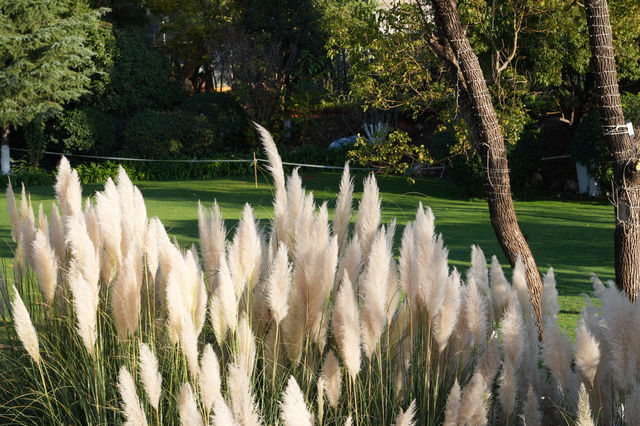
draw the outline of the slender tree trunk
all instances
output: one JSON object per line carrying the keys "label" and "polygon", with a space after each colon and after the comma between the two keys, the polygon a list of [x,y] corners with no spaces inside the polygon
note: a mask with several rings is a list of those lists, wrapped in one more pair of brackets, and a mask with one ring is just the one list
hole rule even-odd
{"label": "slender tree trunk", "polygon": [[0,157],[0,172],[4,175],[11,173],[10,160],[9,132],[9,125],[3,125],[0,130],[1,134]]}
{"label": "slender tree trunk", "polygon": [[462,27],[454,0],[432,0],[433,10],[437,32],[435,40],[436,50],[443,60],[451,78],[458,88],[458,98],[461,112],[468,126],[472,145],[482,158],[484,177],[484,186],[492,224],[499,243],[509,262],[513,265],[519,255],[525,265],[528,289],[541,336],[542,336],[542,315],[541,302],[542,282],[532,253],[519,227],[515,213],[511,194],[508,165],[503,136],[479,62]]}
{"label": "slender tree trunk", "polygon": [[611,155],[614,175],[613,182],[613,198],[616,220],[614,240],[616,284],[619,289],[623,290],[631,301],[635,302],[640,284],[640,171],[638,171],[638,151],[628,133],[622,109],[618,85],[612,34],[606,0],[586,0],[585,4],[592,60],[592,66],[596,84],[596,93],[599,100],[600,121],[607,145]]}

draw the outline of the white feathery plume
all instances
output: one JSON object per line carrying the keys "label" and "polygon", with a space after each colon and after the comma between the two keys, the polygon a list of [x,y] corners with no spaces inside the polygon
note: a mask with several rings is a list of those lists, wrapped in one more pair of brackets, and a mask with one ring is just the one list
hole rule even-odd
{"label": "white feathery plume", "polygon": [[584,381],[588,384],[591,390],[594,384],[594,380],[598,367],[600,359],[600,347],[597,340],[587,327],[585,320],[584,313],[577,326],[575,336],[576,340],[575,351],[575,362],[576,370],[580,375]]}
{"label": "white feathery plume", "polygon": [[14,284],[13,290],[14,294],[14,298],[12,302],[12,316],[16,332],[27,353],[29,354],[36,364],[40,364],[40,359],[39,344],[37,334],[32,322],[29,314]]}
{"label": "white feathery plume", "polygon": [[339,252],[342,253],[346,245],[348,229],[351,220],[352,210],[352,204],[354,185],[353,180],[350,176],[349,164],[345,162],[345,164],[340,184],[339,194],[336,202],[336,206],[334,215],[333,228],[334,234],[338,237]]}
{"label": "white feathery plume", "polygon": [[336,411],[337,409],[341,388],[341,370],[339,362],[333,351],[329,350],[324,361],[321,372],[320,379],[323,383],[329,403]]}
{"label": "white feathery plume", "polygon": [[238,424],[242,426],[254,426],[262,424],[257,404],[251,390],[251,384],[249,376],[246,370],[241,366],[235,363],[228,364],[227,385],[231,401],[233,415]]}
{"label": "white feathery plume", "polygon": [[510,292],[511,294],[511,288],[505,276],[501,266],[495,254],[492,258],[490,274],[491,299],[491,303],[493,311],[493,318],[497,325],[502,316],[502,312],[509,302]]}
{"label": "white feathery plume", "polygon": [[341,284],[336,297],[333,311],[332,324],[333,334],[337,343],[338,349],[351,379],[355,380],[356,376],[360,370],[361,358],[361,344],[359,328],[359,313],[357,304],[350,280],[348,275],[345,271]]}
{"label": "white feathery plume", "polygon": [[437,315],[433,329],[440,354],[444,351],[456,325],[460,309],[461,301],[461,288],[460,275],[455,268],[450,274],[445,285],[446,288],[444,301],[442,307]]}
{"label": "white feathery plume", "polygon": [[267,286],[267,298],[269,302],[270,309],[276,324],[279,324],[283,318],[287,316],[288,310],[288,306],[289,294],[291,290],[291,278],[292,268],[288,261],[288,252],[286,244],[281,242],[278,248],[268,277]]}
{"label": "white feathery plume", "polygon": [[14,194],[10,179],[9,180],[6,191],[7,207],[9,215],[11,227],[11,234],[13,241],[17,242],[18,232],[20,221]]}
{"label": "white feathery plume", "polygon": [[360,244],[357,235],[354,235],[349,243],[343,256],[339,261],[337,277],[342,277],[345,270],[348,273],[350,281],[357,282],[363,262]]}
{"label": "white feathery plume", "polygon": [[180,388],[180,391],[178,399],[180,422],[182,426],[204,426],[204,422],[198,408],[195,395],[191,386],[189,383],[183,383]]}
{"label": "white feathery plume", "polygon": [[159,401],[162,389],[162,377],[159,371],[157,358],[146,343],[140,343],[140,352],[139,356],[140,360],[140,366],[139,373],[141,377],[143,385],[148,397],[150,405],[158,412]]}
{"label": "white feathery plume", "polygon": [[276,146],[269,132],[263,127],[256,123],[254,123],[262,141],[263,148],[269,161],[267,167],[273,177],[275,190],[274,199],[274,219],[273,219],[276,236],[278,242],[288,242],[289,238],[287,226],[287,212],[288,208],[287,201],[287,196],[285,188],[285,176],[281,159]]}
{"label": "white feathery plume", "polygon": [[146,205],[145,205],[143,196],[138,187],[133,186],[133,209],[134,215],[133,220],[134,238],[137,244],[141,246],[144,244],[146,229],[148,223]]}
{"label": "white feathery plume", "polygon": [[169,335],[173,343],[179,342],[182,327],[185,321],[185,317],[189,316],[189,314],[185,309],[182,292],[179,285],[180,280],[175,271],[171,271],[164,287],[165,295],[165,304],[167,312],[167,326],[169,329]]}
{"label": "white feathery plume", "polygon": [[[302,186],[302,182],[298,172],[298,168],[295,168],[287,179],[286,194],[286,198],[283,202],[286,207],[286,211],[284,212],[283,225],[286,228],[282,230],[277,229],[278,241],[286,241],[290,251],[294,250],[293,244],[298,233],[298,227],[300,226],[299,217],[303,215],[305,200],[305,192]],[[302,228],[303,233],[309,230]],[[312,197],[307,200],[312,202]],[[274,209],[278,206],[276,205]]]}
{"label": "white feathery plume", "polygon": [[556,317],[560,310],[558,299],[558,293],[556,287],[556,282],[553,268],[551,266],[543,278],[542,301],[542,310],[543,316],[549,316]]}
{"label": "white feathery plume", "polygon": [[120,200],[115,183],[109,177],[105,184],[102,192],[97,192],[95,196],[96,200],[96,210],[98,222],[102,236],[105,250],[103,260],[103,277],[109,281],[111,276],[121,264],[122,260],[121,243],[122,235],[128,235],[122,233]]}
{"label": "white feathery plume", "polygon": [[600,296],[602,303],[600,318],[601,326],[607,330],[603,334],[608,350],[602,350],[603,353],[607,353],[607,360],[612,376],[613,382],[622,392],[630,392],[635,384],[636,371],[640,362],[640,354],[635,344],[638,340],[636,328],[628,326],[630,319],[637,318],[637,306],[629,301],[624,292],[620,291],[614,286],[604,288]]}
{"label": "white feathery plume", "polygon": [[328,315],[325,309],[329,300],[334,284],[338,252],[337,237],[334,236],[325,246],[321,253],[315,260],[315,271],[307,280],[309,287],[307,294],[308,312],[309,316],[308,320],[313,341],[319,344],[320,348],[324,347],[328,322]]}
{"label": "white feathery plume", "polygon": [[349,415],[346,420],[344,424],[344,426],[353,426],[353,419],[351,415]]}
{"label": "white feathery plume", "polygon": [[246,315],[244,312],[239,321],[236,341],[237,347],[237,353],[236,363],[239,365],[250,375],[252,374],[255,363],[256,353],[256,346],[255,339]]}
{"label": "white feathery plume", "polygon": [[578,406],[576,422],[577,426],[594,426],[595,424],[592,418],[591,414],[591,410],[589,402],[589,397],[585,388],[584,384],[581,384],[580,387],[578,399]]}
{"label": "white feathery plume", "polygon": [[121,231],[123,236],[130,236],[121,239],[121,248],[122,256],[126,256],[135,235],[134,217],[136,213],[134,209],[134,188],[132,183],[123,167],[119,166],[116,180],[117,182],[116,187],[119,199],[120,215],[120,221]]}
{"label": "white feathery plume", "polygon": [[237,426],[238,424],[234,418],[231,410],[223,398],[221,396],[216,398],[213,405],[214,407],[214,414],[212,422],[212,426]]}
{"label": "white feathery plume", "polygon": [[39,229],[36,232],[35,238],[32,244],[33,258],[33,267],[42,293],[46,304],[50,306],[53,304],[57,282],[58,265],[54,250],[49,243],[48,236],[43,230]]}
{"label": "white feathery plume", "polygon": [[220,266],[217,274],[218,280],[218,284],[211,298],[210,307],[210,320],[217,340],[220,346],[224,342],[227,330],[235,331],[237,324],[237,300],[234,285],[227,264],[225,256],[220,257]]}
{"label": "white feathery plume", "polygon": [[517,292],[522,312],[525,318],[529,318],[532,314],[532,308],[527,284],[525,267],[520,255],[518,255],[512,273],[512,283]]}
{"label": "white feathery plume", "polygon": [[60,161],[55,183],[54,187],[56,195],[56,199],[62,210],[64,216],[68,217],[81,215],[82,192],[80,183],[76,169],[72,171],[69,161],[63,156]]}
{"label": "white feathery plume", "polygon": [[215,400],[222,397],[220,387],[221,387],[220,370],[218,359],[211,345],[212,344],[206,344],[201,358],[199,375],[200,393],[202,397],[202,401],[206,413],[209,413]]}
{"label": "white feathery plume", "polygon": [[198,376],[199,370],[198,358],[197,335],[191,316],[187,315],[184,317],[180,332],[180,342],[182,350],[187,360],[188,369],[193,380],[195,381]]}
{"label": "white feathery plume", "polygon": [[492,383],[502,362],[501,357],[501,350],[499,340],[496,332],[493,332],[486,349],[478,361],[476,369],[482,376],[486,383]]}
{"label": "white feathery plume", "polygon": [[542,357],[544,365],[548,367],[553,376],[557,378],[565,390],[569,390],[567,389],[571,360],[571,344],[566,335],[560,331],[556,319],[552,317],[546,317],[544,322],[545,338],[542,344]]}
{"label": "white feathery plume", "polygon": [[313,416],[308,409],[302,393],[294,377],[290,376],[287,386],[283,395],[283,399],[280,404],[281,420],[285,426],[313,426]]}
{"label": "white feathery plume", "polygon": [[188,275],[184,278],[187,285],[183,285],[183,291],[188,290],[184,296],[188,303],[185,307],[189,310],[194,322],[196,337],[200,334],[206,320],[207,293],[202,272],[198,259],[198,255],[194,245],[186,252],[184,257]]}
{"label": "white feathery plume", "polygon": [[472,276],[465,289],[463,302],[462,305],[462,310],[467,326],[472,333],[477,344],[483,343],[487,337],[487,321],[486,302],[478,289],[474,279]]}
{"label": "white feathery plume", "polygon": [[112,307],[120,335],[124,340],[129,332],[133,335],[137,328],[141,305],[141,286],[142,284],[138,278],[138,270],[135,257],[139,254],[132,251],[127,256],[122,267],[119,272],[117,279],[112,287]]}
{"label": "white feathery plume", "polygon": [[500,402],[504,411],[506,417],[509,418],[514,411],[516,403],[516,396],[518,384],[517,381],[516,372],[514,366],[508,358],[503,362],[502,371],[498,382],[499,386],[498,393]]}
{"label": "white feathery plume", "polygon": [[44,207],[43,203],[39,203],[38,216],[38,229],[42,231],[45,235],[49,235],[49,226],[48,219],[44,211]]}
{"label": "white feathery plume", "polygon": [[524,327],[518,299],[514,291],[501,321],[502,325],[503,343],[505,356],[511,364],[512,368],[518,369],[521,359],[522,352],[525,346],[524,337]]}
{"label": "white feathery plume", "polygon": [[159,263],[159,253],[158,240],[162,225],[160,221],[156,216],[149,221],[147,227],[147,231],[145,235],[144,251],[146,263],[146,270],[150,277],[152,284],[155,280]]}
{"label": "white feathery plume", "polygon": [[397,416],[395,421],[394,426],[413,426],[416,424],[414,420],[416,413],[417,406],[416,405],[416,400],[414,399],[409,406],[405,411],[401,411],[399,415]]}
{"label": "white feathery plume", "polygon": [[401,243],[398,264],[399,268],[400,284],[407,296],[407,300],[412,310],[418,301],[419,287],[419,283],[415,276],[415,257],[413,223],[409,221],[404,228]]}
{"label": "white feathery plume", "polygon": [[355,232],[358,236],[361,245],[363,256],[368,256],[370,248],[376,236],[380,222],[381,212],[381,204],[378,187],[374,176],[371,173],[364,181],[364,186],[362,196],[358,208],[355,226]]}
{"label": "white feathery plume", "polygon": [[239,223],[230,248],[228,254],[228,264],[234,283],[237,298],[240,299],[247,285],[250,292],[252,291],[258,280],[260,273],[262,251],[260,239],[253,215],[253,211],[247,202],[244,207],[242,216]]}
{"label": "white feathery plume", "polygon": [[471,267],[467,272],[467,282],[473,276],[480,291],[485,298],[489,298],[489,294],[488,271],[486,259],[484,253],[481,248],[475,245],[471,245]]}
{"label": "white feathery plume", "polygon": [[81,217],[69,216],[66,223],[67,233],[66,243],[70,248],[72,258],[69,270],[69,286],[72,293],[77,322],[78,333],[89,353],[93,356],[93,349],[97,336],[96,332],[97,320],[96,316],[99,300],[99,291],[98,284],[100,271],[98,258]]}
{"label": "white feathery plume", "polygon": [[458,412],[458,424],[487,424],[486,413],[485,394],[487,390],[487,385],[482,375],[477,371],[465,387],[460,400],[460,407],[464,407],[464,409]]}
{"label": "white feathery plume", "polygon": [[100,254],[102,251],[102,247],[103,245],[101,232],[99,227],[97,214],[95,206],[92,205],[90,198],[85,199],[84,221],[87,229],[87,232],[95,248],[99,260],[100,258]]}
{"label": "white feathery plume", "polygon": [[51,244],[55,251],[56,257],[59,265],[62,265],[64,261],[66,249],[65,239],[64,234],[65,234],[64,227],[57,205],[53,202],[51,206],[50,218],[49,237]]}
{"label": "white feathery plume", "polygon": [[324,381],[322,377],[317,380],[316,384],[317,392],[316,398],[317,408],[317,413],[318,423],[322,424],[324,415],[324,403],[325,385]]}
{"label": "white feathery plume", "polygon": [[524,421],[526,425],[531,426],[540,426],[542,423],[542,413],[540,409],[538,401],[538,397],[530,384],[527,393],[525,406],[523,411]]}
{"label": "white feathery plume", "polygon": [[361,316],[361,331],[364,353],[370,359],[380,340],[386,320],[386,314],[387,302],[386,298],[387,292],[385,287],[387,283],[387,276],[389,272],[389,259],[391,256],[390,248],[388,247],[385,233],[383,228],[378,234],[372,244],[369,253],[367,265],[363,274],[361,290],[363,295],[363,302]]}
{"label": "white feathery plume", "polygon": [[33,264],[32,245],[36,231],[35,222],[32,211],[31,214],[27,214],[21,222],[20,225],[18,239],[18,258],[19,266],[21,271],[26,271],[26,264]]}
{"label": "white feathery plume", "polygon": [[141,403],[136,392],[136,388],[134,380],[132,376],[125,366],[121,366],[118,377],[118,387],[121,398],[123,411],[127,420],[126,420],[125,425],[132,426],[138,426],[147,425],[147,420]]}
{"label": "white feathery plume", "polygon": [[214,279],[220,264],[220,260],[225,254],[225,243],[226,229],[217,203],[215,200],[211,210],[206,210],[198,201],[198,216],[199,238],[206,279],[208,284],[209,292],[213,292],[216,283]]}
{"label": "white feathery plume", "polygon": [[445,416],[443,426],[457,426],[458,415],[460,408],[461,390],[457,379],[456,377],[454,384],[451,389],[447,398],[446,406],[445,411]]}

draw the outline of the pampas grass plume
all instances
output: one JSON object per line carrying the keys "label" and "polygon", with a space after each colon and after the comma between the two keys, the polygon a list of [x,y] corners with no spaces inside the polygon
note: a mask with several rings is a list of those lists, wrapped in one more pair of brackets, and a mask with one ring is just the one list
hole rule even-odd
{"label": "pampas grass plume", "polygon": [[157,412],[162,389],[162,377],[158,369],[158,361],[155,355],[147,344],[143,343],[140,343],[140,352],[139,356],[140,360],[140,366],[139,373],[141,377],[143,385],[148,397],[150,404]]}
{"label": "pampas grass plume", "polygon": [[394,426],[413,426],[416,424],[414,420],[416,413],[417,406],[416,405],[416,400],[414,399],[406,410],[401,412],[397,417],[395,421]]}
{"label": "pampas grass plume", "polygon": [[593,389],[594,381],[600,359],[600,347],[597,340],[587,328],[584,315],[580,320],[576,329],[575,363],[577,372],[581,375],[582,379]]}
{"label": "pampas grass plume", "polygon": [[487,384],[482,375],[478,372],[476,372],[463,391],[460,401],[460,407],[465,407],[458,414],[458,424],[487,424],[486,415],[485,394],[487,390]]}
{"label": "pampas grass plume", "polygon": [[505,416],[508,418],[514,411],[516,402],[517,382],[516,372],[514,366],[509,359],[505,359],[499,381],[499,387],[498,391],[500,402],[504,411]]}
{"label": "pampas grass plume", "polygon": [[558,293],[556,287],[556,282],[553,268],[551,266],[543,278],[542,303],[543,316],[549,316],[556,317],[560,310],[558,299]]}
{"label": "pampas grass plume", "polygon": [[443,426],[457,426],[458,415],[461,407],[460,408],[461,390],[457,379],[456,377],[454,384],[451,389],[447,398],[446,406],[445,411],[445,416]]}
{"label": "pampas grass plume", "polygon": [[220,373],[220,368],[217,356],[213,350],[211,344],[206,344],[202,354],[199,377],[200,385],[200,391],[202,398],[202,402],[207,413],[209,412],[215,400],[222,397],[220,388],[221,384]]}
{"label": "pampas grass plume", "polygon": [[313,426],[313,416],[308,410],[302,393],[294,377],[290,376],[288,383],[283,395],[283,399],[280,405],[281,419],[285,426]]}
{"label": "pampas grass plume", "polygon": [[135,383],[132,376],[125,366],[121,366],[118,377],[118,387],[120,394],[124,413],[127,420],[124,425],[133,426],[138,426],[147,425],[147,420],[142,406],[137,395]]}
{"label": "pampas grass plume", "polygon": [[237,326],[237,315],[238,315],[236,294],[232,278],[224,255],[220,260],[220,266],[218,272],[218,284],[212,296],[210,304],[210,320],[217,340],[220,345],[224,342],[227,330],[235,331]]}
{"label": "pampas grass plume", "polygon": [[247,316],[243,313],[239,322],[236,342],[237,344],[237,361],[250,376],[255,365],[256,351],[256,347],[255,338],[251,329]]}
{"label": "pampas grass plume", "polygon": [[64,261],[66,249],[65,239],[64,234],[65,234],[64,227],[57,205],[53,202],[51,206],[49,230],[49,239],[54,250],[58,261],[58,265],[62,265]]}
{"label": "pampas grass plume", "polygon": [[505,356],[509,361],[512,368],[517,368],[520,363],[522,351],[524,347],[524,328],[518,299],[516,295],[512,294],[509,304],[504,314],[502,321],[502,327],[503,341]]}
{"label": "pampas grass plume", "polygon": [[9,215],[11,227],[11,234],[13,241],[17,242],[18,232],[20,221],[14,194],[10,179],[9,180],[6,191],[7,207]]}
{"label": "pampas grass plume", "polygon": [[380,211],[381,204],[378,187],[374,176],[371,173],[364,181],[364,186],[361,200],[359,204],[356,219],[355,232],[358,236],[361,245],[363,256],[368,256],[369,250],[376,236],[381,215]]}
{"label": "pampas grass plume", "polygon": [[267,286],[267,297],[272,314],[276,324],[279,324],[283,318],[287,316],[288,310],[288,304],[289,294],[291,290],[291,276],[292,268],[288,261],[288,252],[286,244],[281,242],[278,247],[268,279]]}
{"label": "pampas grass plume", "polygon": [[338,349],[351,379],[354,380],[360,370],[361,360],[361,344],[359,328],[359,313],[357,304],[350,280],[348,274],[345,272],[342,279],[342,283],[336,297],[333,313],[332,324],[332,329],[337,343]]}
{"label": "pampas grass plume", "polygon": [[249,376],[246,370],[241,365],[234,363],[228,364],[227,385],[232,404],[232,410],[235,418],[239,425],[244,426],[256,426],[262,424],[259,413],[256,401],[251,391],[251,384]]}
{"label": "pampas grass plume", "polygon": [[452,333],[457,323],[461,301],[460,293],[461,293],[460,275],[455,268],[449,276],[445,284],[446,288],[444,301],[437,317],[437,325],[434,330],[439,352],[442,353],[445,349]]}
{"label": "pampas grass plume", "polygon": [[326,390],[327,399],[335,411],[337,409],[341,388],[341,370],[339,362],[333,351],[330,350],[327,354],[321,372],[321,379]]}
{"label": "pampas grass plume", "polygon": [[523,414],[524,418],[525,424],[529,426],[537,426],[541,425],[542,421],[542,413],[540,409],[538,401],[538,397],[535,392],[532,386],[529,385]]}
{"label": "pampas grass plume", "polygon": [[579,392],[578,401],[577,417],[576,422],[577,426],[594,426],[594,422],[591,415],[591,410],[589,402],[589,397],[585,388],[584,384],[581,384]]}
{"label": "pampas grass plume", "polygon": [[61,207],[64,216],[69,217],[77,217],[81,215],[82,199],[82,191],[78,175],[76,170],[72,170],[69,161],[63,156],[60,161],[55,185],[54,186],[57,201]]}
{"label": "pampas grass plume", "polygon": [[29,354],[36,364],[40,364],[40,356],[38,339],[37,334],[27,310],[14,284],[13,290],[14,296],[12,304],[12,314],[15,330],[20,340],[28,354]]}
{"label": "pampas grass plume", "polygon": [[354,186],[353,180],[350,176],[349,164],[346,162],[344,168],[339,189],[339,194],[336,203],[333,225],[334,234],[337,235],[340,252],[342,252],[347,240],[347,233],[352,213],[352,202]]}
{"label": "pampas grass plume", "polygon": [[35,238],[32,244],[33,260],[32,264],[41,290],[45,301],[50,307],[53,303],[57,282],[58,265],[54,250],[49,243],[48,235],[39,228],[36,232]]}
{"label": "pampas grass plume", "polygon": [[194,392],[190,384],[184,382],[181,386],[178,400],[180,419],[181,425],[186,426],[204,426],[204,422],[198,408]]}
{"label": "pampas grass plume", "polygon": [[185,315],[180,332],[180,344],[187,360],[188,368],[192,378],[195,380],[198,376],[199,369],[198,360],[197,334],[190,315]]}
{"label": "pampas grass plume", "polygon": [[234,418],[231,410],[228,405],[222,397],[221,395],[215,399],[213,406],[214,406],[214,414],[212,422],[212,426],[234,426],[239,425]]}
{"label": "pampas grass plume", "polygon": [[495,254],[492,258],[490,273],[491,301],[494,319],[497,325],[499,320],[502,316],[502,312],[509,302],[511,292],[511,288],[505,276],[501,266]]}
{"label": "pampas grass plume", "polygon": [[571,360],[571,344],[567,336],[560,331],[556,319],[552,317],[546,317],[544,324],[545,338],[542,344],[542,356],[544,365],[548,367],[551,372],[560,382],[565,390],[569,390],[567,389]]}

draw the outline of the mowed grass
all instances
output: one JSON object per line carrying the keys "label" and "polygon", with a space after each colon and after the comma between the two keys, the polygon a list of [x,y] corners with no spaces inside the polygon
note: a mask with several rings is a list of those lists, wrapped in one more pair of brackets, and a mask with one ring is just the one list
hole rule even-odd
{"label": "mowed grass", "polygon": [[[527,237],[539,267],[544,273],[552,265],[555,271],[561,306],[560,325],[567,327],[571,336],[584,301],[580,294],[591,292],[590,274],[595,272],[603,281],[613,279],[613,236],[614,220],[612,206],[603,202],[581,201],[564,201],[551,198],[532,201],[515,201],[515,208],[522,231]],[[488,260],[495,254],[503,265],[508,265],[492,230],[486,200],[463,200],[459,191],[449,181],[426,178],[417,179],[416,185],[408,185],[404,177],[377,178],[382,200],[383,222],[388,223],[394,216],[398,222],[395,245],[399,246],[403,226],[414,217],[419,201],[433,209],[435,215],[437,232],[442,233],[449,250],[450,265],[457,267],[464,274],[470,263],[470,245],[475,244],[482,248]],[[144,196],[149,217],[159,216],[169,233],[185,246],[197,242],[197,203],[199,199],[207,206],[217,199],[229,232],[233,230],[246,202],[253,207],[255,215],[266,228],[272,215],[272,187],[267,175],[259,176],[257,189],[252,176],[201,181],[135,182]],[[330,213],[335,204],[340,178],[339,174],[309,172],[302,169],[303,184],[313,192],[318,204],[328,200]],[[11,267],[14,245],[11,239],[8,212],[4,207],[0,214],[0,253],[6,267]],[[55,197],[51,187],[29,187],[32,202],[37,215],[38,205],[44,201],[47,214]],[[355,176],[355,199],[361,196],[363,174]],[[101,190],[102,185],[86,185],[82,192],[86,196]],[[3,194],[1,204],[7,205]]]}

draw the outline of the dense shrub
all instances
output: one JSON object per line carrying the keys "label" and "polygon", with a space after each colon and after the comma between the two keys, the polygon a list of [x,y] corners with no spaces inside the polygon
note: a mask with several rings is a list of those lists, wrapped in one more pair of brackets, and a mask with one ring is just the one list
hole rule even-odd
{"label": "dense shrub", "polygon": [[178,108],[197,117],[201,115],[205,117],[219,147],[229,150],[237,151],[246,149],[249,144],[255,145],[255,139],[253,130],[253,126],[248,116],[234,97],[228,93],[212,92],[214,93],[198,93],[186,99]]}
{"label": "dense shrub", "polygon": [[443,130],[435,134],[431,146],[431,151],[436,160],[442,162],[445,168],[447,176],[461,189],[466,197],[479,197],[483,196],[484,192],[483,186],[484,178],[480,156],[469,150],[464,153],[452,153],[455,147],[460,145],[455,131],[451,130]]}
{"label": "dense shrub", "polygon": [[110,114],[92,107],[82,107],[66,111],[55,120],[50,140],[55,144],[63,145],[59,149],[66,153],[83,153],[90,152],[100,154],[113,154],[117,144],[118,119]]}
{"label": "dense shrub", "polygon": [[349,147],[334,148],[330,149],[313,145],[305,145],[293,149],[287,150],[282,156],[284,161],[289,162],[320,165],[337,166],[342,167],[348,160]]}
{"label": "dense shrub", "polygon": [[197,116],[181,111],[165,111],[145,110],[136,115],[128,122],[123,135],[123,154],[140,158],[163,159],[171,159],[184,158],[188,159],[205,157],[209,158],[221,149],[220,144],[204,116]]}
{"label": "dense shrub", "polygon": [[[613,176],[613,172],[611,168],[611,160],[601,127],[600,126],[598,109],[594,108],[587,117],[582,120],[577,127],[573,135],[571,145],[571,152],[576,161],[585,165],[590,173],[596,180],[600,188],[607,189],[611,187],[611,180]],[[640,95],[626,93],[621,96],[624,115],[627,121],[631,121],[636,129],[636,133],[640,131],[637,126],[640,121]]]}

